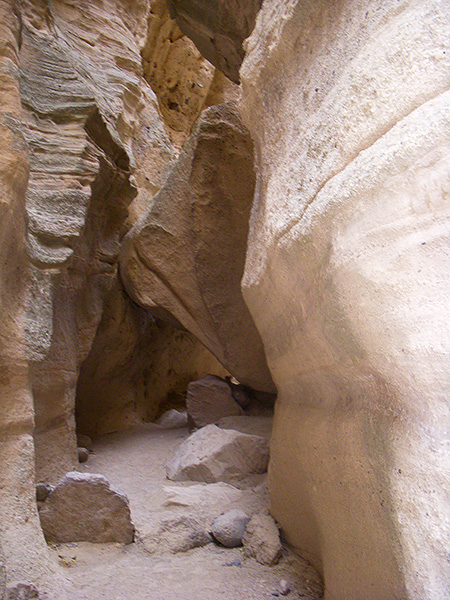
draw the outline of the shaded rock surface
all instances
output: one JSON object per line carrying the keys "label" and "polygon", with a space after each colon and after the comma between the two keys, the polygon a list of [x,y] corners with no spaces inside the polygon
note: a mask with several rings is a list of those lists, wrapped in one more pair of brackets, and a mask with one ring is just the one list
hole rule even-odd
{"label": "shaded rock surface", "polygon": [[226,547],[237,547],[242,545],[242,540],[246,530],[246,526],[251,518],[244,512],[238,509],[234,509],[221,515],[212,523],[211,532],[215,540]]}
{"label": "shaded rock surface", "polygon": [[228,482],[239,481],[248,475],[266,473],[269,457],[269,447],[268,440],[262,437],[244,434],[230,430],[223,430],[214,425],[208,425],[192,434],[180,445],[171,461],[167,465],[167,478],[177,481],[191,480],[212,483],[221,481]]}
{"label": "shaded rock surface", "polygon": [[195,427],[202,427],[206,425],[216,423],[223,417],[243,414],[243,411],[239,404],[233,398],[230,386],[225,380],[213,375],[209,375],[199,380],[191,382],[188,386],[187,391],[186,403],[187,411],[190,423]]}
{"label": "shaded rock surface", "polygon": [[82,365],[76,388],[76,421],[80,430],[93,435],[100,435],[120,430],[144,421],[153,421],[164,409],[183,404],[189,382],[211,372],[221,375],[227,373],[224,369],[203,345],[187,332],[175,327],[169,323],[156,320],[143,309],[139,307],[126,295],[120,282],[116,282],[104,302],[102,318],[89,354]]}
{"label": "shaded rock surface", "polygon": [[281,556],[282,549],[279,532],[277,525],[273,518],[267,514],[260,514],[252,516],[248,523],[245,534],[243,538],[244,554],[249,557],[252,557],[262,564],[273,565],[277,563]]}
{"label": "shaded rock surface", "polygon": [[36,486],[36,501],[39,502],[44,502],[52,491],[53,491],[54,487],[47,483],[37,483]]}
{"label": "shaded rock surface", "polygon": [[95,543],[117,542],[125,544],[132,543],[134,536],[134,527],[131,521],[129,505],[126,496],[112,489],[107,479],[101,475],[75,472],[71,472],[66,475],[50,494],[40,510],[39,514],[42,527],[45,536],[48,541],[59,542],[66,542],[87,541]]}
{"label": "shaded rock surface", "polygon": [[188,416],[186,411],[179,411],[175,409],[170,409],[162,414],[155,422],[158,425],[163,428],[170,429],[187,427],[188,421]]}
{"label": "shaded rock surface", "polygon": [[242,416],[235,416],[223,417],[217,422],[217,426],[223,429],[228,429],[238,431],[242,433],[259,436],[270,439],[273,421],[273,416],[249,416],[246,415]]}
{"label": "shaded rock surface", "polygon": [[164,188],[155,196],[153,205],[140,219],[125,238],[120,255],[120,269],[125,289],[137,304],[150,310],[156,316],[180,323],[201,341],[238,380],[252,388],[275,391],[266,362],[263,346],[241,293],[240,284],[244,267],[249,219],[254,190],[253,152],[251,139],[242,124],[235,105],[228,102],[205,110],[182,152]]}
{"label": "shaded rock surface", "polygon": [[203,55],[233,81],[239,82],[239,70],[244,54],[242,43],[250,34],[253,28],[256,16],[263,0],[238,0],[232,4],[224,0],[211,0],[207,2],[198,2],[194,0],[168,0],[171,15],[176,19],[179,26],[194,42]]}

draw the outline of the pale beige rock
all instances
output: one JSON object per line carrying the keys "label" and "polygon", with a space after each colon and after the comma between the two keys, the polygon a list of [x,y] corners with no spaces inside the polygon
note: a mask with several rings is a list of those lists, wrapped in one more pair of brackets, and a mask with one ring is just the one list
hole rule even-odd
{"label": "pale beige rock", "polygon": [[215,540],[224,546],[230,548],[242,546],[242,539],[245,533],[250,518],[244,511],[237,509],[233,509],[233,510],[226,512],[215,519],[211,526],[211,532]]}
{"label": "pale beige rock", "polygon": [[186,411],[179,411],[175,409],[170,409],[162,414],[156,421],[156,424],[163,428],[168,429],[176,429],[180,428],[187,427],[188,423],[188,417]]}
{"label": "pale beige rock", "polygon": [[47,541],[58,542],[67,542],[88,541],[94,543],[116,542],[126,544],[132,543],[134,536],[134,527],[131,521],[129,505],[126,496],[113,489],[106,478],[101,475],[87,473],[71,472],[66,475],[54,489],[40,509],[39,514],[43,531]]}
{"label": "pale beige rock", "polygon": [[255,558],[259,563],[271,566],[277,563],[281,556],[282,548],[277,524],[271,516],[267,514],[259,514],[253,516],[248,523],[245,534],[242,541],[244,548],[244,556]]}
{"label": "pale beige rock", "polygon": [[206,545],[212,541],[210,536],[205,527],[205,523],[193,514],[182,513],[178,514],[155,513],[152,517],[151,521],[139,535],[139,539],[148,553],[163,552],[168,552],[172,553],[185,552],[194,548]]}
{"label": "pale beige rock", "polygon": [[271,446],[272,466],[269,471],[273,512],[290,542],[307,554],[324,574],[326,599],[349,600],[392,598],[439,600],[449,594],[450,574],[446,560],[450,503],[447,461],[449,318],[448,189],[450,136],[449,109],[450,26],[448,1],[304,2],[263,2],[241,71],[244,119],[256,144],[258,183],[250,230],[243,290],[263,340],[270,368],[279,392]]}
{"label": "pale beige rock", "polygon": [[208,425],[194,433],[181,443],[174,456],[167,466],[167,475],[169,479],[176,481],[184,481],[189,480],[213,483],[221,481],[228,482],[238,481],[252,474],[261,474],[266,472],[269,458],[269,447],[268,440],[258,436],[249,435],[229,430],[223,430],[214,425]]}
{"label": "pale beige rock", "polygon": [[186,406],[190,424],[196,427],[202,427],[209,424],[216,423],[223,417],[234,416],[243,414],[243,410],[232,397],[231,389],[228,383],[221,378],[212,375],[208,375],[201,379],[190,383],[187,389]]}
{"label": "pale beige rock", "polygon": [[206,109],[184,148],[164,188],[158,193],[150,210],[144,214],[126,237],[121,252],[120,269],[125,288],[136,303],[151,310],[154,315],[162,318],[176,320],[197,337],[238,380],[256,389],[273,391],[273,384],[265,361],[264,350],[241,294],[240,283],[244,265],[249,217],[254,189],[254,177],[251,141],[232,103]]}
{"label": "pale beige rock", "polygon": [[[46,546],[40,529],[35,496],[33,430],[33,406],[26,348],[25,314],[29,293],[27,260],[25,254],[25,197],[29,173],[28,148],[23,136],[20,90],[19,50],[21,26],[17,6],[7,0],[1,0],[0,5],[0,245],[1,252],[0,279],[0,452],[2,459],[0,474],[0,598],[19,582],[30,586],[35,585],[52,600],[65,598],[64,586],[48,559]],[[59,588],[58,595],[54,593],[55,588]]]}

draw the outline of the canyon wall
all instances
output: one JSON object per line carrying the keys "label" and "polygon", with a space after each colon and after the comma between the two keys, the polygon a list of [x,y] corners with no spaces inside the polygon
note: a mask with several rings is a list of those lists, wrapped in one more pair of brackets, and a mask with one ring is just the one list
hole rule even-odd
{"label": "canyon wall", "polygon": [[64,599],[64,587],[50,565],[36,510],[34,480],[53,481],[76,466],[75,404],[79,423],[86,433],[103,433],[154,417],[167,394],[180,394],[188,378],[226,370],[257,390],[278,391],[269,476],[273,512],[289,542],[322,572],[328,600],[443,600],[450,596],[448,560],[449,476],[448,406],[450,335],[449,326],[450,0],[242,0],[231,2],[99,0],[74,3],[67,0],[0,0],[0,203],[0,343],[1,404],[0,419],[0,598],[22,583],[36,585],[47,599]]}
{"label": "canyon wall", "polygon": [[271,449],[270,483],[273,511],[289,541],[310,557],[324,575],[327,599],[354,600],[442,600],[450,595],[450,572],[448,567],[449,511],[449,411],[448,407],[450,332],[447,304],[450,291],[449,213],[450,125],[450,2],[424,1],[292,1],[263,3],[241,70],[243,116],[255,142],[257,180],[243,283],[244,295],[264,343],[269,366],[279,393]]}

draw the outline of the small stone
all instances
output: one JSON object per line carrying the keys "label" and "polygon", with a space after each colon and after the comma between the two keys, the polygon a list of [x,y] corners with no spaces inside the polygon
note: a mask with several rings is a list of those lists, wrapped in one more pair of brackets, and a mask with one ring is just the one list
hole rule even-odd
{"label": "small stone", "polygon": [[51,484],[41,482],[36,484],[36,498],[37,502],[44,502],[52,491],[53,491],[53,486],[49,485]]}
{"label": "small stone", "polygon": [[224,546],[229,548],[241,546],[243,537],[250,518],[243,510],[233,509],[220,516],[213,522],[211,531],[215,540]]}
{"label": "small stone", "polygon": [[223,566],[231,567],[234,566],[241,567],[242,565],[240,560],[236,558],[235,559],[229,562],[225,563],[224,564]]}
{"label": "small stone", "polygon": [[285,596],[289,594],[291,590],[289,585],[287,581],[285,579],[281,579],[279,585],[279,591],[281,595]]}
{"label": "small stone", "polygon": [[92,449],[93,443],[91,437],[87,435],[83,434],[77,434],[77,446],[80,447],[85,448],[89,450]]}
{"label": "small stone", "polygon": [[86,448],[82,447],[78,447],[77,451],[78,453],[78,459],[79,463],[86,463],[89,457],[89,452]]}

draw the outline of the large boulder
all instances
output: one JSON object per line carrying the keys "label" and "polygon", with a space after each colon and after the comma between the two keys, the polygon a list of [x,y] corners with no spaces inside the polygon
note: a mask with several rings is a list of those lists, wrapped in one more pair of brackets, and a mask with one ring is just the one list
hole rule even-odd
{"label": "large boulder", "polygon": [[134,527],[131,521],[129,505],[127,497],[116,490],[112,489],[107,479],[101,475],[87,473],[71,472],[66,475],[50,494],[40,509],[39,513],[43,532],[47,541],[60,542],[68,542],[85,541],[96,543],[116,542],[126,544],[131,543],[134,538]]}
{"label": "large boulder", "polygon": [[209,483],[238,481],[250,475],[266,473],[269,457],[269,444],[267,439],[257,436],[249,435],[230,430],[223,430],[214,425],[209,425],[194,433],[182,443],[167,466],[167,475],[169,479],[176,481],[194,480]]}
{"label": "large boulder", "polygon": [[187,389],[186,406],[190,423],[196,427],[202,427],[209,424],[216,423],[223,417],[235,416],[244,414],[243,410],[234,399],[229,384],[222,378],[212,375],[208,375],[201,379],[190,383]]}
{"label": "large boulder", "polygon": [[148,309],[156,316],[182,325],[199,339],[240,382],[258,390],[275,391],[266,362],[264,349],[258,332],[242,296],[240,284],[244,268],[249,220],[254,191],[253,148],[251,140],[233,103],[225,103],[205,110],[182,152],[166,184],[155,197],[152,206],[140,219],[125,238],[120,255],[120,272],[126,290],[137,304]]}
{"label": "large boulder", "polygon": [[331,2],[327,1],[264,1],[241,70],[244,120],[252,133],[258,158],[258,179],[243,282],[244,294],[264,342],[268,361],[279,392],[271,444],[270,486],[273,512],[289,542],[308,554],[324,575],[326,596],[338,600],[377,600],[390,598],[439,600],[449,595],[448,547],[450,502],[448,478],[448,406],[450,338],[449,302],[450,276],[448,183],[450,175],[450,12],[448,2],[393,0]]}

